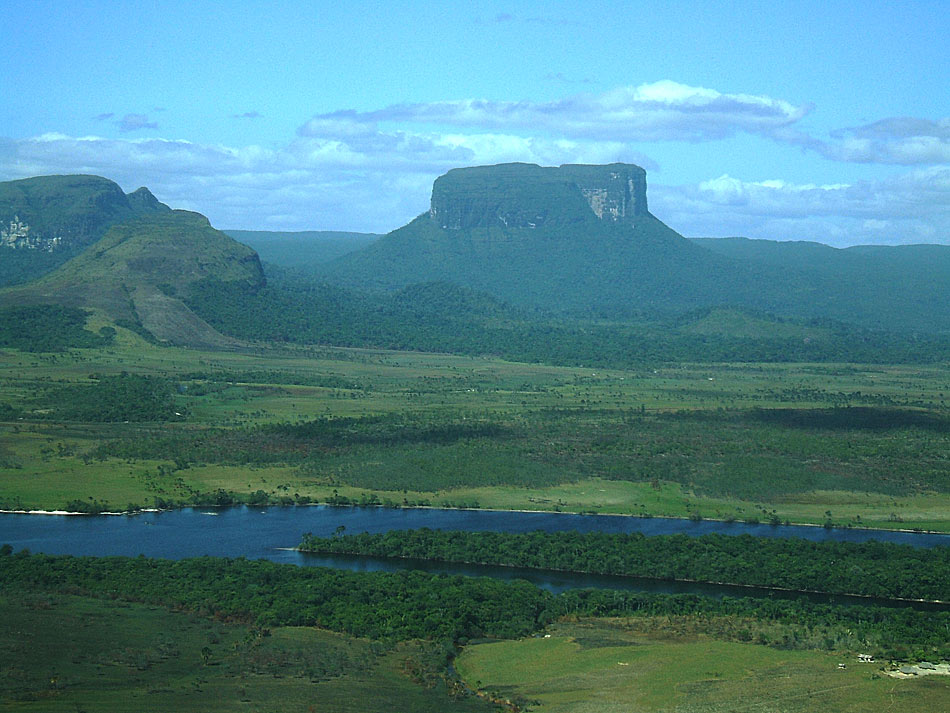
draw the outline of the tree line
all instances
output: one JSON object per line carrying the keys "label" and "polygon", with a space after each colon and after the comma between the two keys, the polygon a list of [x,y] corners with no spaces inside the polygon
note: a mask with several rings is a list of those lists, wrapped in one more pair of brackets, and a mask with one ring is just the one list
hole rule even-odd
{"label": "tree line", "polygon": [[44,407],[30,411],[29,417],[40,420],[72,421],[103,423],[127,421],[131,422],[178,421],[185,419],[185,408],[175,403],[176,383],[166,378],[122,372],[116,375],[92,375],[90,383],[71,383],[51,385],[38,395],[33,404]]}
{"label": "tree line", "polygon": [[262,290],[209,279],[196,284],[184,298],[190,308],[217,329],[240,339],[497,356],[516,361],[606,367],[623,367],[645,362],[666,361],[718,362],[797,362],[930,363],[948,358],[950,341],[941,335],[905,334],[838,325],[822,326],[823,336],[814,338],[773,334],[766,330],[756,336],[724,332],[694,333],[681,315],[675,318],[655,313],[622,322],[606,323],[595,314],[564,317],[509,307],[485,295],[446,283],[414,284],[395,294],[380,294],[350,290],[330,285],[288,280],[278,273]]}
{"label": "tree line", "polygon": [[405,558],[524,567],[599,574],[634,576],[665,580],[684,580],[899,599],[950,600],[950,547],[921,548],[874,541],[860,543],[828,541],[814,542],[798,538],[766,538],[749,535],[667,535],[646,537],[641,533],[627,534],[535,531],[530,533],[467,532],[423,529],[327,538],[306,534],[299,548],[305,551]]}
{"label": "tree line", "polygon": [[[365,573],[277,564],[268,561],[203,557],[176,561],[144,558],[54,556],[17,552],[7,545],[0,548],[0,589],[11,591],[50,591],[152,603],[225,619],[237,619],[263,626],[314,626],[390,642],[413,639],[446,640],[462,643],[477,637],[507,638],[528,635],[561,618],[584,616],[676,617],[733,617],[782,623],[797,633],[825,632],[829,642],[852,640],[882,656],[898,658],[924,652],[933,657],[950,657],[950,611],[925,612],[907,608],[830,605],[804,601],[743,598],[716,599],[697,595],[668,595],[609,590],[570,590],[556,596],[527,582],[428,574],[420,572]],[[773,645],[795,647],[797,635]]]}
{"label": "tree line", "polygon": [[[510,485],[538,487],[593,477],[634,482],[676,482],[697,493],[766,501],[780,494],[834,489],[901,495],[948,491],[946,455],[950,446],[950,421],[941,411],[888,407],[860,407],[829,409],[746,409],[693,411],[645,415],[633,409],[592,409],[552,409],[489,413],[463,409],[320,418],[303,421],[200,430],[151,428],[103,442],[88,453],[90,458],[134,458],[173,461],[180,467],[198,463],[296,465],[307,478],[375,490],[439,490],[471,486]],[[768,513],[726,514],[770,520]],[[367,462],[382,462],[382,467],[364,467]]]}

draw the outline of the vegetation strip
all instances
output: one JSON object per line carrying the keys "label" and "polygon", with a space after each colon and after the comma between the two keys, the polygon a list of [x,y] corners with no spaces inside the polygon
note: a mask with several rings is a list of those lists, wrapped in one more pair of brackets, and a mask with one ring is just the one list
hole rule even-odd
{"label": "vegetation strip", "polygon": [[656,616],[739,617],[781,622],[795,629],[775,645],[793,648],[818,636],[828,647],[843,646],[870,648],[875,655],[896,659],[907,658],[922,650],[941,657],[950,657],[950,649],[945,632],[950,629],[950,612],[922,612],[911,609],[868,606],[838,606],[791,600],[717,599],[693,595],[663,595],[607,590],[571,590],[555,596],[528,583],[409,572],[385,573],[358,573],[247,560],[204,557],[177,561],[120,557],[106,558],[13,554],[9,546],[0,547],[0,592],[24,589],[141,601],[264,626],[316,626],[353,635],[392,641],[415,639],[449,640],[462,643],[480,637],[509,638],[527,635],[564,617],[595,616]]}
{"label": "vegetation strip", "polygon": [[950,601],[950,548],[923,549],[888,543],[812,542],[795,538],[764,538],[747,535],[671,535],[647,537],[640,533],[622,534],[536,531],[531,533],[463,532],[424,529],[326,538],[305,534],[299,549],[304,551],[422,559],[477,564],[513,566],[586,573],[714,583],[894,599],[937,601]]}

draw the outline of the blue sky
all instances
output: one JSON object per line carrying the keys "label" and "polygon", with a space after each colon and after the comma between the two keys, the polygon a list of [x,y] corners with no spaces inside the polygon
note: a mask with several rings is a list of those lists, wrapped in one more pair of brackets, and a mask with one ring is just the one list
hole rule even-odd
{"label": "blue sky", "polygon": [[199,210],[220,228],[387,232],[426,210],[433,179],[453,167],[519,161],[543,164],[633,162],[647,168],[651,212],[685,235],[815,240],[835,245],[950,241],[950,1],[922,2],[469,2],[120,2],[4,0],[0,32],[0,180],[54,173],[94,173],[114,179],[127,191],[145,185],[172,207]]}

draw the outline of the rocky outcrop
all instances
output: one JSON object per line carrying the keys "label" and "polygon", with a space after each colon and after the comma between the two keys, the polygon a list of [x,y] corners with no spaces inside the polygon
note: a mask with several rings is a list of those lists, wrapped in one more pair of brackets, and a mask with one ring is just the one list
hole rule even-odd
{"label": "rocky outcrop", "polygon": [[37,249],[52,253],[62,242],[62,236],[51,236],[43,237],[30,233],[30,225],[22,221],[16,213],[7,227],[0,227],[0,246],[16,249]]}
{"label": "rocky outcrop", "polygon": [[171,210],[168,206],[162,203],[145,187],[141,187],[131,193],[127,194],[128,203],[131,209],[138,214],[157,212],[167,212]]}
{"label": "rocky outcrop", "polygon": [[76,175],[38,177],[0,183],[0,246],[23,250],[37,250],[46,252],[75,251],[99,239],[110,226],[118,222],[151,213],[168,211],[169,207],[161,203],[146,189],[142,188],[127,196],[113,181],[96,176]]}
{"label": "rocky outcrop", "polygon": [[637,216],[648,215],[646,191],[646,173],[643,168],[630,164],[617,163],[603,166],[585,165],[563,165],[559,170],[562,175],[578,186],[595,215],[602,220],[610,222],[633,222]]}
{"label": "rocky outcrop", "polygon": [[646,172],[639,166],[618,163],[606,165],[565,165],[558,167],[542,167],[532,164],[505,164],[452,170],[436,180],[433,188],[429,217],[439,228],[451,230],[474,228],[532,229],[544,226],[581,223],[596,220],[611,223],[633,224],[638,217],[648,215],[646,192]]}

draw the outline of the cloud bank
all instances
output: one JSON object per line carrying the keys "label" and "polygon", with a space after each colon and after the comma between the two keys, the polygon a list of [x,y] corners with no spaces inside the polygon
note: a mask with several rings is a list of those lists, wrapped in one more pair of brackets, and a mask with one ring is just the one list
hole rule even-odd
{"label": "cloud bank", "polygon": [[[120,121],[105,113],[96,118],[119,129],[120,137],[78,137],[55,133],[24,139],[0,139],[0,180],[55,173],[94,173],[114,179],[128,191],[146,184],[164,203],[205,213],[218,227],[284,230],[327,229],[384,232],[398,227],[427,209],[432,180],[453,167],[517,161],[542,164],[632,162],[651,170],[650,205],[655,214],[685,235],[742,235],[759,238],[816,240],[833,244],[920,242],[950,242],[950,119],[887,118],[818,138],[803,132],[799,123],[812,107],[764,95],[732,94],[665,81],[545,102],[503,102],[472,99],[395,105],[372,111],[343,110],[312,116],[282,146],[204,144],[181,140],[120,136],[141,129],[159,129],[145,114],[126,114]],[[903,172],[881,180],[804,186],[782,180],[754,181],[713,173],[691,185],[667,186],[657,183],[657,162],[640,152],[646,141],[703,142],[723,139],[742,133],[796,146],[829,160],[899,166]],[[255,110],[231,117],[259,119]]]}
{"label": "cloud bank", "polygon": [[908,117],[895,117],[881,120],[865,126],[840,130],[832,135],[838,142],[823,146],[822,153],[831,158],[844,161],[909,165],[950,163],[950,117],[935,121]]}
{"label": "cloud bank", "polygon": [[724,175],[691,186],[659,187],[651,192],[651,211],[663,217],[672,227],[689,236],[747,236],[780,240],[811,240],[837,246],[864,244],[950,243],[950,166],[934,166],[916,169],[884,180],[828,185],[798,185],[779,180],[748,182]]}

